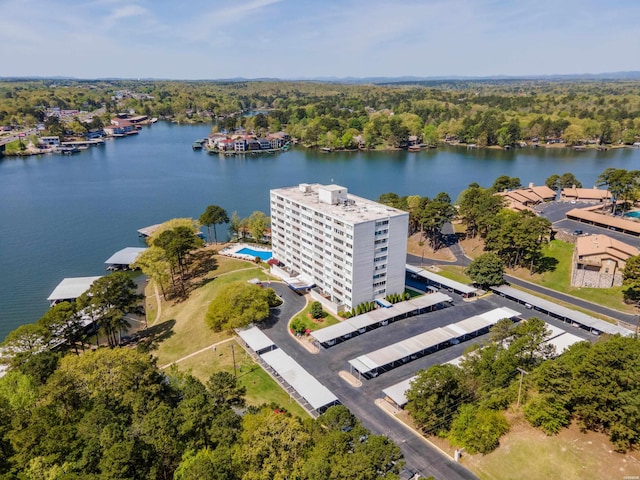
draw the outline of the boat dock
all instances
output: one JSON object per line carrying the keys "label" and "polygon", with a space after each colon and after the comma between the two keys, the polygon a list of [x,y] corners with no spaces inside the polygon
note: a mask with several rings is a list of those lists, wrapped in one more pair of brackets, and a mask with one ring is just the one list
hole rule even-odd
{"label": "boat dock", "polygon": [[104,139],[91,139],[93,140],[70,141],[60,142],[60,146],[67,147],[76,147],[87,146],[85,147],[100,145],[104,145],[105,143]]}

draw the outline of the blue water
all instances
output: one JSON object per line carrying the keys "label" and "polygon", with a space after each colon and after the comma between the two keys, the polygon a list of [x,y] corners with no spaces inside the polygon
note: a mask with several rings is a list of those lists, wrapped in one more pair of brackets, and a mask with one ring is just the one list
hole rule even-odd
{"label": "blue water", "polygon": [[[550,174],[572,172],[586,186],[591,186],[602,171],[609,167],[635,169],[640,162],[640,149],[610,149],[604,152],[539,149],[505,151],[457,148],[441,148],[420,152],[351,152],[327,154],[309,150],[295,149],[275,155],[224,157],[191,150],[192,142],[209,134],[210,125],[183,126],[160,122],[142,130],[139,135],[113,140],[73,156],[47,155],[37,157],[0,159],[0,340],[19,325],[37,321],[48,308],[47,297],[63,277],[104,275],[104,261],[115,252],[127,246],[143,246],[135,230],[176,217],[197,217],[211,204],[223,206],[230,216],[234,210],[243,218],[258,210],[269,213],[269,189],[303,183],[337,183],[345,186],[354,194],[374,199],[384,192],[412,195],[433,196],[442,191],[454,198],[473,181],[488,187],[498,175],[518,176],[525,185],[532,181],[541,185]],[[227,235],[226,226],[216,226],[219,241]]]}
{"label": "blue water", "polygon": [[254,257],[258,257],[262,260],[264,261],[269,260],[272,256],[272,252],[268,251],[260,251],[254,250],[250,248],[245,247],[240,250],[239,250],[235,253],[250,255]]}
{"label": "blue water", "polygon": [[632,211],[624,214],[624,216],[628,217],[639,218],[640,218],[640,210],[636,211]]}

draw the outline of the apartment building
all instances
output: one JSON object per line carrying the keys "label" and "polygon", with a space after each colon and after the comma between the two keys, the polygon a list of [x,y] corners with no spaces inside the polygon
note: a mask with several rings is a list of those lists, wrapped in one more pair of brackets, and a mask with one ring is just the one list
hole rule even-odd
{"label": "apartment building", "polygon": [[408,219],[408,213],[348,193],[347,188],[336,185],[302,184],[298,186],[270,190],[271,221],[273,256],[284,265],[272,268],[273,272],[295,287],[303,288],[315,285],[311,292],[326,308],[335,313],[387,295],[404,292]]}

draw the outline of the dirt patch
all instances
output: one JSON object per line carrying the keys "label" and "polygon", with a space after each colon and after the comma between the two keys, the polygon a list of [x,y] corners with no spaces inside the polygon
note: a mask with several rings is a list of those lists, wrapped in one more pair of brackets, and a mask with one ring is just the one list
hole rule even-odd
{"label": "dirt patch", "polygon": [[421,233],[415,233],[409,237],[407,245],[407,252],[413,255],[436,260],[447,261],[456,261],[455,257],[451,252],[449,248],[441,248],[436,251],[433,250],[428,241],[423,237]]}
{"label": "dirt patch", "polygon": [[475,238],[466,238],[459,240],[459,244],[467,256],[473,259],[484,253],[486,253],[484,249],[484,242],[478,234]]}

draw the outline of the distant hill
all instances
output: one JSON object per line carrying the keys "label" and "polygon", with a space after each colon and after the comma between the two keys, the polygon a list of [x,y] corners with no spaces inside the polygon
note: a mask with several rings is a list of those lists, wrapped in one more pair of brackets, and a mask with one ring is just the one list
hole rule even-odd
{"label": "distant hill", "polygon": [[[211,79],[186,80],[184,81],[209,82],[246,82],[251,81],[274,82],[293,82],[297,81],[348,84],[422,84],[464,81],[468,82],[479,81],[512,81],[533,80],[556,81],[603,80],[640,80],[640,71],[623,71],[617,72],[569,74],[534,75],[524,75],[518,76],[504,75],[482,76],[410,76],[388,77],[381,76],[367,77],[306,77],[276,78],[264,77],[252,78],[238,77]],[[165,81],[169,80],[180,81],[180,79],[156,78],[134,78],[116,77],[91,79],[74,77],[48,76],[30,76],[26,77],[16,76],[0,76],[0,81],[54,80],[59,81],[63,80],[80,81],[86,80],[121,81],[130,81],[134,80],[147,81]]]}

